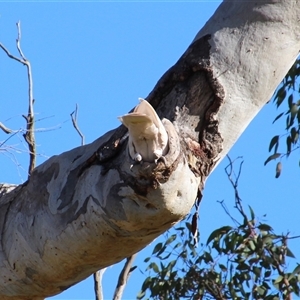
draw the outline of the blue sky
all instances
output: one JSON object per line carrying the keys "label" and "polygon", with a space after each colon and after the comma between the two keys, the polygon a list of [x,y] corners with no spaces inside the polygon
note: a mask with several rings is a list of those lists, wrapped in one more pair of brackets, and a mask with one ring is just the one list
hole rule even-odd
{"label": "blue sky", "polygon": [[[22,36],[21,44],[24,53],[32,65],[34,84],[35,111],[39,120],[37,124],[38,164],[50,157],[80,145],[80,139],[71,125],[70,114],[78,103],[79,107],[79,125],[88,143],[120,124],[117,117],[127,112],[138,103],[138,97],[146,97],[163,73],[176,62],[199,30],[213,13],[220,1],[186,2],[47,2],[0,2],[0,40],[13,54],[17,54],[15,45],[16,31],[15,22],[21,20]],[[231,159],[243,155],[244,165],[239,190],[243,201],[253,207],[258,216],[268,215],[264,218],[280,233],[290,232],[294,235],[300,234],[296,221],[299,208],[298,193],[299,178],[298,153],[283,161],[283,173],[279,179],[275,180],[275,164],[262,165],[268,155],[267,149],[270,139],[276,134],[283,132],[284,124],[270,125],[277,114],[274,104],[268,104],[253,121],[230,152]],[[10,59],[0,50],[0,122],[15,130],[24,128],[24,121],[21,115],[27,112],[27,87],[25,67]],[[226,158],[208,179],[200,210],[200,228],[202,241],[206,241],[207,237],[212,230],[223,225],[231,224],[217,201],[224,200],[229,208],[234,206],[234,194],[223,169],[227,164]],[[0,182],[21,183],[25,181],[28,157],[20,132],[6,142],[0,151]],[[125,290],[123,299],[134,299],[145,277],[140,271],[147,267],[142,260],[151,253],[155,242],[139,254],[135,263],[139,266],[133,273]],[[48,299],[94,299],[93,282],[90,278],[59,295]],[[106,299],[111,299],[122,263],[108,268],[104,275],[104,294]],[[300,254],[300,246],[294,241],[289,244],[299,260]],[[0,131],[0,142],[8,137]]]}

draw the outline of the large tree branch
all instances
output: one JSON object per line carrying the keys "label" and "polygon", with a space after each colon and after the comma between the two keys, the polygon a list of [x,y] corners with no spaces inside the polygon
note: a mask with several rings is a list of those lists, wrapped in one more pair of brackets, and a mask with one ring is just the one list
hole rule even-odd
{"label": "large tree branch", "polygon": [[60,292],[96,271],[130,256],[149,244],[152,240],[185,216],[193,205],[198,193],[202,191],[206,178],[259,110],[268,100],[276,87],[294,61],[300,48],[300,6],[298,1],[281,0],[252,2],[238,0],[224,2],[199,33],[194,41],[180,59],[162,78],[147,98],[160,116],[167,119],[162,122],[169,136],[169,152],[156,162],[136,162],[128,153],[127,129],[123,126],[110,132],[91,144],[80,147],[51,158],[33,171],[29,181],[1,197],[0,223],[1,229],[0,268],[1,272],[0,287],[1,300],[10,295],[14,299],[39,299]]}
{"label": "large tree branch", "polygon": [[[165,120],[164,125],[169,135],[169,151],[164,160],[157,163],[134,163],[126,150],[126,142],[122,143],[124,148],[114,159],[102,164],[98,160],[98,149],[110,137],[111,132],[93,143],[53,157],[33,171],[29,181],[15,189],[1,198],[2,205],[0,213],[1,227],[1,238],[0,267],[2,275],[0,279],[0,294],[13,296],[23,299],[32,298],[32,293],[45,296],[60,292],[94,272],[133,254],[147,245],[156,237],[186,215],[193,204],[197,194],[197,188],[199,181],[189,169],[181,150],[177,134],[171,123]],[[26,279],[26,285],[21,278]]]}

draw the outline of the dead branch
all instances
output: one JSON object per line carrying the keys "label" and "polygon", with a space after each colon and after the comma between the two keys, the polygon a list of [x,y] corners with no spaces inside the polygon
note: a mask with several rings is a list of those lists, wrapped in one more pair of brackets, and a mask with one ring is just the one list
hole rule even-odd
{"label": "dead branch", "polygon": [[13,132],[14,131],[8,128],[2,123],[0,121],[0,129],[2,130],[7,134],[9,134]]}
{"label": "dead branch", "polygon": [[98,271],[93,274],[94,280],[95,299],[96,300],[104,300],[103,290],[102,285],[102,278],[104,273],[106,269],[107,268],[105,268]]}
{"label": "dead branch", "polygon": [[[73,126],[78,133],[81,138],[81,145],[84,145],[85,143],[85,138],[81,131],[80,130],[77,123],[78,107],[77,103],[76,102],[76,107],[74,111],[70,114]],[[75,117],[74,115],[75,113]]]}
{"label": "dead branch", "polygon": [[33,84],[31,66],[30,62],[26,59],[20,47],[21,35],[20,20],[17,24],[18,32],[18,37],[16,41],[17,45],[17,48],[27,68],[28,84],[28,93],[29,99],[28,112],[27,117],[23,116],[25,119],[27,124],[26,128],[27,130],[25,134],[23,135],[26,142],[27,142],[29,149],[29,158],[30,156],[29,163],[28,173],[30,177],[30,175],[32,171],[35,167],[36,161],[36,149],[34,129],[34,113],[33,106],[34,102],[33,93]]}
{"label": "dead branch", "polygon": [[18,29],[18,35],[16,41],[17,49],[21,57],[24,61],[28,61],[27,60],[24,55],[21,49],[20,43],[21,39],[21,33],[20,22],[19,20],[16,24]]}
{"label": "dead branch", "polygon": [[[27,115],[23,115],[26,121],[26,131],[23,136],[28,146],[29,152],[29,158],[28,177],[30,177],[31,171],[35,168],[36,160],[36,149],[34,129],[34,113],[33,106],[34,102],[33,93],[33,84],[31,66],[30,62],[25,57],[21,48],[21,32],[20,21],[16,22],[18,34],[16,41],[16,46],[21,58],[17,57],[13,55],[7,50],[5,46],[0,43],[0,48],[6,53],[8,57],[26,66],[27,70],[28,84],[28,99],[29,97],[28,111]],[[0,125],[3,125],[1,128],[5,133],[12,133],[10,132],[6,132],[4,129],[3,124]]]}
{"label": "dead branch", "polygon": [[[229,164],[225,167],[225,171],[230,182],[234,190],[235,194],[235,205],[238,210],[243,216],[245,218],[246,218],[246,214],[243,209],[243,207],[241,204],[242,200],[239,195],[238,191],[238,187],[239,179],[241,175],[242,165],[243,165],[243,161],[239,164],[239,168],[237,176],[234,171],[233,165],[235,161],[236,160],[232,161],[230,157],[227,155],[228,161],[229,159]],[[238,159],[242,158],[240,157],[236,158]]]}
{"label": "dead branch", "polygon": [[11,54],[5,46],[1,43],[0,44],[0,48],[6,53],[8,57],[21,63],[24,65],[26,65],[26,64],[23,59],[21,59]]}
{"label": "dead branch", "polygon": [[120,300],[122,299],[122,295],[128,280],[131,273],[135,268],[132,268],[131,266],[137,254],[135,254],[127,258],[124,266],[119,276],[118,281],[113,298],[113,300]]}
{"label": "dead branch", "polygon": [[10,139],[18,133],[20,131],[17,131],[15,132],[2,142],[0,142],[0,148]]}

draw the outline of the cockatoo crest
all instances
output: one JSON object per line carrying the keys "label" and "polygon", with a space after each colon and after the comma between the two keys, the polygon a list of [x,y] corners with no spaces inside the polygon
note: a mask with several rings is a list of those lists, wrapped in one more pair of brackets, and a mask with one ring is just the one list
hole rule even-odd
{"label": "cockatoo crest", "polygon": [[153,162],[165,155],[168,151],[168,135],[162,123],[157,114],[150,104],[144,99],[139,99],[140,103],[136,106],[133,112],[118,118],[128,129],[129,133],[129,142],[128,140],[129,153],[132,159],[139,161],[144,160],[142,161]]}

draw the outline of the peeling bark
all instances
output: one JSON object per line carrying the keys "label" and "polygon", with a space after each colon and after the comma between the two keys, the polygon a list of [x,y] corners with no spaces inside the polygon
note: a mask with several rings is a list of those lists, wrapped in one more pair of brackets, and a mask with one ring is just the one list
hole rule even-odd
{"label": "peeling bark", "polygon": [[29,181],[20,186],[0,187],[0,211],[1,233],[0,256],[0,299],[39,299],[59,293],[97,271],[134,254],[186,215],[203,189],[206,178],[259,110],[268,100],[276,87],[294,61],[300,49],[300,8],[299,1],[281,0],[250,2],[243,0],[232,1],[226,0],[196,37],[194,41],[174,66],[164,74],[147,98],[161,118],[169,137],[169,151],[166,156],[155,163],[133,161],[127,151],[127,130],[123,125],[88,145],[80,147],[51,158],[33,171]]}

